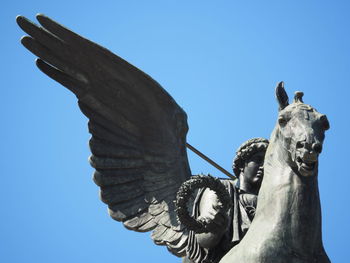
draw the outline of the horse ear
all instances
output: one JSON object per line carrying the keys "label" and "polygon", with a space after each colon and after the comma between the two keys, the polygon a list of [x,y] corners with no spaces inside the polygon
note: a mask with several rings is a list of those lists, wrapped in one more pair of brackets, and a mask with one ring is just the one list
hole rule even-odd
{"label": "horse ear", "polygon": [[279,82],[277,86],[275,91],[276,95],[276,98],[279,104],[279,110],[283,110],[285,107],[289,105],[288,99],[289,100],[288,96],[284,88],[284,82],[282,81],[280,82]]}

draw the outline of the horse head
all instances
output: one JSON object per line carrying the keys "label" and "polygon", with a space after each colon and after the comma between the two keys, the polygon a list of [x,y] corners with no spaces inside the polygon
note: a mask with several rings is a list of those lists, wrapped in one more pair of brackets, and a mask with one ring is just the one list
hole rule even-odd
{"label": "horse head", "polygon": [[296,91],[293,103],[289,104],[288,100],[288,96],[285,91],[283,82],[280,82],[276,88],[276,95],[279,105],[279,114],[277,123],[275,133],[283,147],[287,152],[287,161],[292,169],[302,176],[312,176],[317,175],[318,167],[318,157],[322,150],[322,147],[325,135],[325,131],[329,129],[329,124],[326,115],[320,113],[310,105],[303,103],[303,92]]}

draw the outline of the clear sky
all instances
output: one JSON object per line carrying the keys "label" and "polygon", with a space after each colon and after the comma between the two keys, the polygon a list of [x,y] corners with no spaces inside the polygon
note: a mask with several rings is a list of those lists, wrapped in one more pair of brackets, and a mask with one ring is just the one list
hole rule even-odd
{"label": "clear sky", "polygon": [[[346,1],[276,1],[191,1],[187,0],[109,1],[30,1],[6,0],[1,3],[0,17],[2,61],[0,66],[2,98],[0,110],[4,125],[0,132],[2,140],[0,151],[2,164],[0,235],[0,262],[15,263],[29,262],[42,263],[82,262],[86,263],[111,262],[181,262],[164,248],[154,245],[148,234],[130,232],[108,216],[106,206],[99,200],[97,187],[91,180],[92,169],[86,160],[89,155],[87,120],[79,111],[73,94],[41,73],[34,65],[34,56],[21,46],[19,40],[23,34],[15,22],[15,16],[20,14],[34,20],[36,13],[44,13],[78,33],[108,48],[153,77],[169,92],[188,114],[190,129],[187,140],[229,170],[235,150],[244,141],[253,137],[269,137],[277,117],[277,105],[274,98],[274,86],[282,79],[291,98],[296,90],[305,91],[304,101],[328,116],[332,128],[327,132],[323,152],[320,158],[319,184],[323,216],[323,237],[325,248],[333,263],[348,263],[350,230],[349,192],[350,178],[348,164],[350,117],[349,103],[350,53],[350,3]],[[191,173],[208,172],[216,176],[225,176],[190,153]]]}

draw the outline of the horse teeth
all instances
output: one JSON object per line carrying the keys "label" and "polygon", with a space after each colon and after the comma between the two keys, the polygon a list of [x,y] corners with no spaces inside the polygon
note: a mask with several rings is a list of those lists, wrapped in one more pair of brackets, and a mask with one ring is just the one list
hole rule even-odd
{"label": "horse teeth", "polygon": [[310,170],[314,169],[315,165],[315,163],[314,162],[310,163],[308,163],[304,162],[303,164],[302,162],[302,167],[305,169]]}

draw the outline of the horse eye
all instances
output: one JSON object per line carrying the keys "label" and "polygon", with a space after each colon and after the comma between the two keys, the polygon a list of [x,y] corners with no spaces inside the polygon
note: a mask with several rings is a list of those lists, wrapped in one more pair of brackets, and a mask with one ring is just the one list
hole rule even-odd
{"label": "horse eye", "polygon": [[324,129],[327,130],[330,128],[330,125],[328,120],[326,120],[323,124]]}
{"label": "horse eye", "polygon": [[324,130],[328,130],[330,127],[329,121],[328,120],[326,116],[327,115],[322,115],[320,118],[321,123],[322,121],[322,125],[324,129]]}
{"label": "horse eye", "polygon": [[287,119],[285,117],[281,116],[278,118],[278,122],[281,126],[285,126],[287,122]]}

